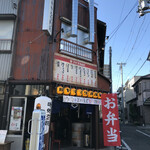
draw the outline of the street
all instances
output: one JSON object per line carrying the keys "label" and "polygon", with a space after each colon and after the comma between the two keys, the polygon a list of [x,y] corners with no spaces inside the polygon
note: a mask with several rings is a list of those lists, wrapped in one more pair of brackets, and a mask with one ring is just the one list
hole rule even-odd
{"label": "street", "polygon": [[121,132],[122,141],[123,149],[134,150],[149,150],[150,148],[150,127],[135,126],[129,125],[124,125],[126,126],[121,126],[122,134]]}

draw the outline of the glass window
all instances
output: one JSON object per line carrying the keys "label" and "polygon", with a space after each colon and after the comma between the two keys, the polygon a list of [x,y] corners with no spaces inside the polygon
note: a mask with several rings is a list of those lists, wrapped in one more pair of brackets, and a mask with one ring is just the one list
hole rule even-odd
{"label": "glass window", "polygon": [[15,134],[19,133],[17,134],[22,134],[22,132],[24,121],[24,116],[25,102],[25,98],[11,98],[10,103],[9,123],[8,130],[9,128],[9,132],[7,133],[11,134],[15,133]]}
{"label": "glass window", "polygon": [[11,46],[13,33],[14,24],[14,20],[0,20],[0,30],[1,28],[0,35],[0,50],[11,50]]}

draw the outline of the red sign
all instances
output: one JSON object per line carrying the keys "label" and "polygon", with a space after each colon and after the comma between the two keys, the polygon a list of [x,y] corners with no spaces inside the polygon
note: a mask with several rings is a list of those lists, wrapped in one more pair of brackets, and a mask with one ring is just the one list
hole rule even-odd
{"label": "red sign", "polygon": [[118,111],[117,94],[102,94],[102,108],[103,124],[103,128],[104,142],[104,146],[121,146],[120,132],[118,131],[120,131],[119,120]]}

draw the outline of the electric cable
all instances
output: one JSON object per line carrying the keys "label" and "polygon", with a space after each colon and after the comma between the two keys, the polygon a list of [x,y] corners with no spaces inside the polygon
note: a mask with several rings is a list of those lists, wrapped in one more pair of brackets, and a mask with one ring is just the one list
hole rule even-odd
{"label": "electric cable", "polygon": [[121,26],[131,13],[136,6],[137,4],[137,2],[136,2],[129,12],[121,22],[114,30],[110,33],[109,38],[106,44],[110,41],[115,34],[116,32],[117,34],[117,32]]}
{"label": "electric cable", "polygon": [[138,59],[138,60],[131,70],[127,76],[128,77],[137,65],[139,62],[140,60],[141,62],[141,58]]}
{"label": "electric cable", "polygon": [[136,76],[138,72],[139,72],[146,62],[148,60],[146,59],[139,69],[134,76]]}
{"label": "electric cable", "polygon": [[145,34],[147,31],[149,27],[150,23],[150,20],[145,28],[145,32],[144,30],[142,37],[139,41],[140,41],[137,46],[138,48],[139,46],[142,42],[141,42],[145,36]]}
{"label": "electric cable", "polygon": [[[118,25],[119,24],[120,24],[121,19],[125,5],[126,0],[124,0],[123,6],[121,12],[119,19]],[[116,34],[114,39],[112,45],[113,46],[115,42],[117,34]]]}
{"label": "electric cable", "polygon": [[135,17],[131,28],[130,33],[128,37],[124,48],[120,56],[118,61],[121,60],[124,53],[127,48],[128,45],[128,48],[130,44],[127,44],[132,41],[132,35],[134,34],[132,34],[135,28],[134,29],[135,25],[137,16],[135,14]]}
{"label": "electric cable", "polygon": [[145,15],[143,21],[144,22],[142,22],[137,34],[136,38],[133,45],[131,50],[125,62],[126,64],[128,60],[135,46],[135,45],[137,42],[139,35],[140,32],[145,20]]}

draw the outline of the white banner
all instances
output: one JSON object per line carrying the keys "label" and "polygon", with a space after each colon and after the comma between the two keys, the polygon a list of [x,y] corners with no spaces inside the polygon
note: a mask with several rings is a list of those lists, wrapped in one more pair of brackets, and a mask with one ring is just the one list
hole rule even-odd
{"label": "white banner", "polygon": [[101,99],[97,99],[89,98],[79,97],[69,96],[63,95],[63,102],[69,103],[73,103],[86,104],[97,105],[101,105]]}

